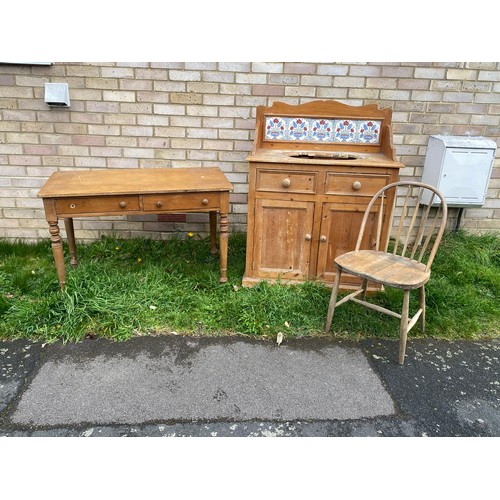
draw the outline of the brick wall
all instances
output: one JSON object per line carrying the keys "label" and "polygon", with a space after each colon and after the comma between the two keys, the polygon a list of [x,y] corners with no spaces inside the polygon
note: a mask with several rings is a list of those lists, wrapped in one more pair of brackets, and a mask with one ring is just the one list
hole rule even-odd
{"label": "brick wall", "polygon": [[[295,62],[273,63],[190,62],[185,63],[55,63],[49,66],[33,66],[0,64],[0,238],[33,240],[49,237],[42,206],[36,194],[51,173],[59,169],[87,169],[142,168],[219,165],[233,184],[230,220],[232,230],[246,231],[248,154],[252,147],[256,106],[281,101],[296,104],[318,99],[334,99],[352,105],[374,103],[393,109],[394,137],[398,159],[406,165],[401,173],[405,178],[421,176],[428,139],[431,134],[480,135],[500,142],[500,63],[329,63]],[[112,233],[125,237],[141,236],[166,237],[169,232],[207,232],[206,216],[193,214],[176,220],[151,216],[76,220],[77,238],[81,241]],[[500,162],[496,159],[484,207],[465,210],[463,228],[476,231],[500,230]],[[72,107],[68,109],[50,109],[44,101],[44,82],[68,82]],[[450,216],[455,217],[458,209],[453,209]]]}

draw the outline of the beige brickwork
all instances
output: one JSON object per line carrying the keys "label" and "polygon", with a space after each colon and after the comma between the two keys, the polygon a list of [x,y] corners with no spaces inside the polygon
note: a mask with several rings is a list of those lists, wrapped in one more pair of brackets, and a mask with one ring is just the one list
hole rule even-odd
{"label": "beige brickwork", "polygon": [[[401,172],[403,178],[420,178],[430,134],[482,135],[500,143],[500,62],[398,63],[230,62],[155,62],[150,63],[56,63],[46,66],[0,64],[0,238],[34,240],[49,237],[41,201],[35,195],[53,171],[65,169],[151,168],[219,165],[233,184],[230,220],[232,230],[245,232],[247,216],[248,170],[247,157],[253,143],[256,105],[270,105],[276,101],[298,104],[318,99],[334,99],[352,105],[375,104],[393,109],[394,142],[398,159],[406,165]],[[78,239],[88,241],[110,234],[126,237],[143,236],[167,239],[169,234],[190,231],[205,234],[208,230],[208,219],[193,213],[182,222],[158,221],[156,216],[75,220]],[[500,154],[497,153],[484,207],[465,209],[463,227],[468,231],[500,231]],[[50,109],[43,99],[45,82],[68,82],[72,107],[68,109]],[[453,208],[450,213],[453,222],[459,210]]]}

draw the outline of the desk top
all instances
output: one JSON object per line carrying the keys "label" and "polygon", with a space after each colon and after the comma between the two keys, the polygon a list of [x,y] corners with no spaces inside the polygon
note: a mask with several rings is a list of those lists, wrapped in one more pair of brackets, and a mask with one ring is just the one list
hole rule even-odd
{"label": "desk top", "polygon": [[79,170],[54,172],[41,189],[37,196],[41,198],[61,198],[75,196],[98,196],[132,194],[146,194],[221,191],[232,191],[232,185],[218,167],[207,167],[195,168],[186,168],[115,169],[111,170]]}

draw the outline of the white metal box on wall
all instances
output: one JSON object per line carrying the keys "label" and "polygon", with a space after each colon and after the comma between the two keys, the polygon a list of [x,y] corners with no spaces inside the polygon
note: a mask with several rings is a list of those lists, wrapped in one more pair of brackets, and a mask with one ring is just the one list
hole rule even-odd
{"label": "white metal box on wall", "polygon": [[[496,148],[496,142],[483,137],[451,136],[436,135],[430,136],[422,176],[422,182],[432,185],[442,192],[449,206],[456,207],[478,207],[484,204],[488,185],[491,174]],[[422,201],[423,204],[429,204],[431,195]]]}

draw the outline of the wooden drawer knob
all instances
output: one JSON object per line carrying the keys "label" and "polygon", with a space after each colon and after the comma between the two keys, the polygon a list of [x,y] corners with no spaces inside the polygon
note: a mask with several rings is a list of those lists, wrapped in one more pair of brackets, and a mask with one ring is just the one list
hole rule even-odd
{"label": "wooden drawer knob", "polygon": [[305,240],[307,241],[311,241],[312,237],[311,234],[306,234],[305,236]]}
{"label": "wooden drawer knob", "polygon": [[357,181],[354,181],[352,185],[353,190],[357,190],[361,189],[362,185],[361,182]]}
{"label": "wooden drawer knob", "polygon": [[156,203],[156,207],[160,208],[162,206],[162,202],[161,201],[157,201]]}
{"label": "wooden drawer knob", "polygon": [[289,187],[291,184],[291,179],[289,178],[285,178],[282,182],[282,186],[285,187]]}
{"label": "wooden drawer knob", "polygon": [[323,235],[320,237],[320,241],[322,242],[326,242],[327,241],[327,237]]}
{"label": "wooden drawer knob", "polygon": [[119,204],[120,208],[125,208],[127,204],[127,202],[123,201],[122,200]]}
{"label": "wooden drawer knob", "polygon": [[73,203],[72,202],[69,206],[69,208],[74,209],[76,208],[76,205]]}
{"label": "wooden drawer knob", "polygon": [[204,205],[208,205],[209,204],[209,200],[205,198],[206,199],[204,199],[200,202]]}

